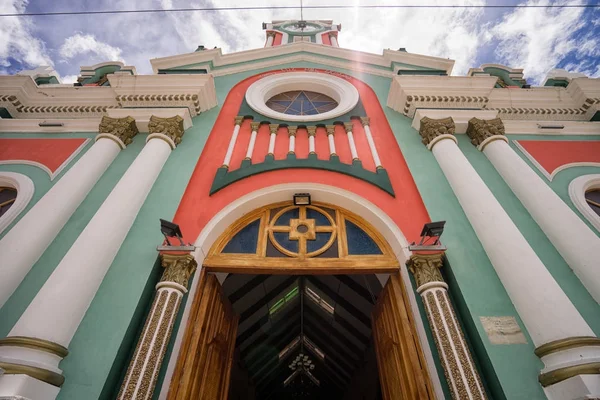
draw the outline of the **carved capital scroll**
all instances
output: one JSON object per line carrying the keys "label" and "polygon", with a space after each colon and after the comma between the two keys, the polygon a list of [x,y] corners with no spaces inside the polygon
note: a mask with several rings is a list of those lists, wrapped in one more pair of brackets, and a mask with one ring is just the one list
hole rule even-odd
{"label": "carved capital scroll", "polygon": [[99,134],[112,135],[119,139],[126,146],[131,143],[133,139],[139,132],[134,118],[130,116],[123,118],[112,118],[107,116],[103,116],[99,126]]}
{"label": "carved capital scroll", "polygon": [[162,118],[152,115],[148,124],[149,132],[151,134],[163,134],[170,138],[177,146],[181,141],[185,130],[183,124],[184,120],[181,116],[177,116],[166,118]]}
{"label": "carved capital scroll", "polygon": [[478,146],[482,144],[485,140],[494,136],[501,136],[505,135],[505,129],[502,120],[499,118],[489,120],[485,120],[476,118],[471,118],[468,123],[468,127],[466,132],[470,139],[473,145]]}
{"label": "carved capital scroll", "polygon": [[197,268],[197,263],[192,255],[188,254],[181,255],[161,254],[162,265],[165,269],[159,282],[173,282],[187,288],[189,278]]}
{"label": "carved capital scroll", "polygon": [[410,258],[407,263],[408,268],[414,276],[418,290],[422,285],[433,282],[445,282],[441,274],[440,269],[443,264],[443,253],[439,253],[437,254],[413,254]]}
{"label": "carved capital scroll", "polygon": [[455,125],[453,120],[451,117],[442,119],[432,119],[427,117],[423,117],[420,122],[420,128],[419,133],[422,138],[422,143],[427,146],[436,138],[442,135],[454,135],[455,131]]}

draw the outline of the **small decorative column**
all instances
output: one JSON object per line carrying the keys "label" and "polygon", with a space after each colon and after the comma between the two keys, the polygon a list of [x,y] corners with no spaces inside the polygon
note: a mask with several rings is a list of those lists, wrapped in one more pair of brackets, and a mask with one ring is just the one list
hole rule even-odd
{"label": "small decorative column", "polygon": [[290,155],[294,155],[295,153],[295,138],[297,130],[297,126],[288,126],[289,140],[289,147],[288,154]]}
{"label": "small decorative column", "polygon": [[316,157],[315,144],[316,126],[308,126],[307,129],[309,140],[309,157],[314,154]]}
{"label": "small decorative column", "polygon": [[99,133],[94,144],[5,235],[0,242],[1,267],[0,292],[0,308],[2,307],[66,223],[122,149],[132,142],[133,138],[138,132],[134,118],[130,117],[117,119],[104,116],[99,126]]}
{"label": "small decorative column", "polygon": [[162,265],[165,269],[159,283],[156,286],[156,291],[151,310],[147,318],[117,398],[119,400],[151,399],[158,376],[171,335],[173,327],[182,299],[187,290],[189,278],[197,268],[197,264],[192,255],[186,254],[179,255],[161,254]]}
{"label": "small decorative column", "polygon": [[347,122],[343,124],[347,135],[350,149],[353,161],[358,161],[359,159],[355,143],[353,136],[353,126],[352,122]]}
{"label": "small decorative column", "polygon": [[235,126],[229,144],[223,163],[222,168],[228,168],[230,163],[237,139],[239,132],[240,128],[244,118],[241,116],[235,116]]}
{"label": "small decorative column", "polygon": [[[600,397],[600,377],[599,373],[600,343],[594,333],[546,268],[537,255],[458,147],[454,133],[455,127],[452,118],[436,120],[425,117],[421,121],[420,135],[424,144],[430,149],[445,175],[497,274],[526,327],[534,344],[540,349],[551,343],[558,344],[549,347],[553,350],[540,357],[546,366],[539,377],[550,399],[568,399],[584,398],[590,393]],[[565,387],[549,387],[569,379]],[[559,377],[553,380],[546,380],[548,376]],[[576,346],[568,346],[574,339]]]}
{"label": "small decorative column", "polygon": [[471,139],[472,144],[485,154],[558,251],[573,270],[595,300],[600,303],[600,275],[597,270],[600,265],[600,239],[582,220],[527,164],[509,145],[504,130],[504,126],[501,119],[485,120],[473,118],[469,121],[467,134]]}
{"label": "small decorative column", "polygon": [[[16,338],[26,338],[47,343],[43,346],[12,345],[0,346],[0,361],[6,372],[0,379],[0,396],[25,396],[30,387],[39,387],[44,396],[36,395],[36,400],[54,399],[59,389],[58,379],[62,371],[57,367],[63,356],[56,351],[48,351],[48,347],[68,349],[69,344],[134,221],[148,194],[171,152],[181,140],[184,132],[183,119],[179,116],[168,118],[159,118],[152,116],[149,123],[149,134],[146,144],[39,291],[10,332],[8,337],[0,342]],[[35,365],[35,371],[30,370]]]}
{"label": "small decorative column", "polygon": [[334,138],[335,132],[335,125],[326,125],[326,130],[328,138],[330,153],[330,158],[337,157]]}
{"label": "small decorative column", "polygon": [[269,124],[270,136],[268,152],[267,157],[269,157],[274,158],[274,154],[275,148],[276,137],[279,126],[278,124]]}
{"label": "small decorative column", "polygon": [[444,281],[440,271],[443,264],[443,253],[426,255],[413,254],[407,263],[408,268],[414,276],[418,292],[422,298],[435,343],[439,353],[444,371],[453,399],[461,399],[482,400],[487,398],[482,383],[455,312],[447,292],[448,286]]}
{"label": "small decorative column", "polygon": [[331,44],[334,47],[339,47],[339,45],[337,39],[337,35],[333,33],[330,33],[329,36]]}
{"label": "small decorative column", "polygon": [[370,117],[361,117],[361,122],[363,126],[367,140],[372,156],[374,162],[377,169],[383,168],[372,136],[370,128]]}
{"label": "small decorative column", "polygon": [[252,159],[253,151],[255,144],[258,131],[260,124],[259,122],[251,122],[251,135],[245,159],[246,160],[250,161]]}
{"label": "small decorative column", "polygon": [[274,39],[276,34],[272,31],[268,31],[270,32],[267,32],[267,40],[265,46],[266,47],[272,47],[273,45]]}

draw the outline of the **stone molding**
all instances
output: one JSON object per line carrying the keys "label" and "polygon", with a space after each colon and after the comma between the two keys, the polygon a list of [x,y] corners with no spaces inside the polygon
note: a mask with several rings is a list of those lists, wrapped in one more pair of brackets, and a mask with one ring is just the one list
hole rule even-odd
{"label": "stone molding", "polygon": [[505,130],[502,120],[500,118],[496,118],[489,120],[479,119],[474,117],[469,120],[466,134],[470,137],[472,145],[478,146],[482,144],[485,140],[495,136],[505,136]]}
{"label": "stone molding", "polygon": [[181,142],[183,135],[185,131],[183,123],[184,119],[180,116],[176,116],[167,118],[163,118],[157,117],[153,115],[150,118],[148,125],[150,135],[155,134],[163,134],[170,138],[176,146]]}
{"label": "stone molding", "polygon": [[165,269],[161,277],[160,282],[173,282],[187,288],[189,278],[193,274],[197,267],[197,263],[192,255],[188,254],[181,255],[161,254],[161,264]]}
{"label": "stone molding", "polygon": [[422,143],[427,146],[439,136],[446,135],[454,135],[455,131],[455,126],[454,122],[452,118],[437,119],[433,119],[426,117],[421,118],[421,123],[419,133],[422,138]]}
{"label": "stone molding", "polygon": [[139,132],[133,117],[118,118],[114,118],[103,116],[99,126],[98,134],[108,134],[116,137],[126,146],[130,144],[134,138]]}

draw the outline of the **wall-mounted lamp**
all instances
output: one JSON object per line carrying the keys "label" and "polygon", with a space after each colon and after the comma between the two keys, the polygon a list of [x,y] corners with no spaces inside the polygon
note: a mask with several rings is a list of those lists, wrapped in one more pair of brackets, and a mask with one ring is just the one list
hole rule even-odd
{"label": "wall-mounted lamp", "polygon": [[60,127],[64,126],[64,123],[60,122],[48,122],[44,121],[39,123],[38,126],[43,127]]}
{"label": "wall-mounted lamp", "polygon": [[538,129],[564,129],[565,127],[564,125],[560,124],[537,124]]}
{"label": "wall-mounted lamp", "polygon": [[[443,251],[448,249],[440,243],[440,238],[443,232],[446,221],[438,221],[434,222],[426,223],[423,228],[421,234],[421,239],[419,244],[412,243],[409,247],[409,251]],[[433,243],[427,243],[433,238]]]}
{"label": "wall-mounted lamp", "polygon": [[309,193],[297,193],[293,195],[293,201],[294,205],[298,206],[301,205],[311,205],[311,197]]}
{"label": "wall-mounted lamp", "polygon": [[[182,238],[182,234],[179,225],[172,222],[160,219],[161,231],[165,238],[167,245],[165,246],[158,246],[156,251],[170,251],[189,252],[194,251],[196,247],[188,243],[187,245],[183,242]],[[174,237],[178,239],[180,244],[178,245],[172,245],[168,237]]]}

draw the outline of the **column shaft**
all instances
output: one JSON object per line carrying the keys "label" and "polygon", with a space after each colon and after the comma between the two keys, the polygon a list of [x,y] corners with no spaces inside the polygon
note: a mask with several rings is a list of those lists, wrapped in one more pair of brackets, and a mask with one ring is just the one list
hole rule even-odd
{"label": "column shaft", "polygon": [[352,157],[353,160],[359,160],[356,147],[355,142],[353,136],[353,126],[352,122],[347,122],[349,123],[344,123],[344,125],[346,132]]}
{"label": "column shaft", "polygon": [[381,162],[378,153],[371,133],[370,126],[370,117],[361,117],[361,121],[363,125],[365,134],[372,156],[376,168],[382,168]]}
{"label": "column shaft", "polygon": [[331,125],[327,125],[326,128],[328,139],[329,144],[330,156],[335,156],[336,154],[335,142],[334,138],[335,130],[335,126]]}
{"label": "column shaft", "polygon": [[268,155],[274,155],[276,138],[277,132],[279,125],[277,124],[271,124],[269,125],[270,133],[270,138],[269,142]]}
{"label": "column shaft", "polygon": [[267,39],[265,47],[272,47],[273,45],[275,35],[273,32],[269,32],[268,34],[267,32]]}
{"label": "column shaft", "polygon": [[228,147],[226,154],[224,158],[223,165],[224,167],[228,167],[231,161],[231,160],[241,125],[243,121],[243,117],[237,116],[235,119],[235,126]]}
{"label": "column shaft", "polygon": [[245,158],[249,160],[251,160],[252,159],[253,151],[255,145],[257,134],[259,127],[260,124],[256,122],[252,122],[251,125],[251,131],[252,129],[250,140]]}
{"label": "column shaft", "polygon": [[138,132],[133,117],[117,119],[103,117],[96,142],[32,208],[6,234],[0,242],[0,263],[2,267],[2,278],[0,282],[0,309],[16,289],[29,271],[52,242],[66,223],[122,149],[131,142]]}
{"label": "column shaft", "polygon": [[289,141],[288,154],[294,154],[295,152],[295,136],[297,131],[297,127],[295,126],[290,126],[288,127],[289,137]]}
{"label": "column shaft", "polygon": [[314,126],[310,126],[306,128],[308,133],[309,139],[309,154],[316,154],[315,147],[315,143],[316,127]]}

